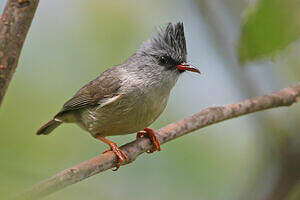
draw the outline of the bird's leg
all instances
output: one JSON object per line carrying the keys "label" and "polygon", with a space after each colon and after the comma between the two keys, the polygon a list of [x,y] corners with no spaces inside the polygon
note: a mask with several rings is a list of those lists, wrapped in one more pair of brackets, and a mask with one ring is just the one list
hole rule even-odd
{"label": "bird's leg", "polygon": [[118,170],[121,165],[122,162],[127,159],[127,157],[123,152],[123,151],[118,148],[116,144],[116,143],[113,142],[99,135],[95,137],[95,138],[100,140],[109,145],[110,147],[111,148],[103,152],[103,154],[109,151],[113,151],[117,157],[118,159],[117,166],[116,164],[116,169],[112,170],[114,171]]}
{"label": "bird's leg", "polygon": [[157,137],[154,132],[154,130],[149,128],[145,128],[144,131],[138,132],[136,137],[137,139],[145,136],[149,138],[152,141],[153,145],[152,149],[146,152],[148,153],[152,153],[156,151],[156,150],[159,151],[161,150],[160,145],[160,143]]}

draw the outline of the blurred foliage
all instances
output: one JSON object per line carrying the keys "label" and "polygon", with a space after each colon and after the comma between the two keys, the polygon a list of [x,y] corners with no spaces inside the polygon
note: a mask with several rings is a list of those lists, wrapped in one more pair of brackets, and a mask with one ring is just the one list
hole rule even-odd
{"label": "blurred foliage", "polygon": [[238,46],[238,55],[241,65],[247,61],[250,61],[268,56],[274,56],[280,50],[281,50],[292,42],[298,39],[300,35],[300,20],[299,22],[300,14],[300,5],[299,0],[257,0],[253,6],[250,6],[246,13],[244,18]]}
{"label": "blurred foliage", "polygon": [[[204,75],[195,79],[189,74],[183,75],[174,89],[167,108],[160,118],[153,124],[152,128],[158,128],[198,111],[205,105],[229,103],[240,100],[242,91],[233,91],[234,82],[225,82],[223,76],[232,81],[234,77],[221,62],[215,63],[218,58],[210,49],[215,48],[212,44],[191,40],[191,36],[196,38],[205,37],[206,27],[198,31],[196,25],[201,19],[193,5],[186,1],[162,1],[158,0],[148,1],[133,0],[119,1],[109,1],[55,0],[51,1],[42,1],[24,46],[19,64],[4,101],[0,109],[0,200],[5,199],[9,196],[60,171],[97,155],[108,147],[95,139],[75,125],[66,124],[60,127],[51,135],[38,137],[33,133],[60,109],[61,105],[83,85],[111,66],[122,62],[136,50],[142,41],[154,32],[154,27],[170,21],[185,21],[186,31],[189,51],[193,50],[196,56],[188,59],[207,61],[207,66],[203,65]],[[107,171],[71,186],[44,199],[46,200],[69,199],[75,200],[112,199],[174,199],[188,199],[239,200],[240,194],[251,195],[245,192],[251,182],[255,182],[257,172],[265,162],[262,152],[267,148],[258,135],[267,134],[258,130],[258,124],[253,122],[256,115],[251,115],[206,128],[161,146],[163,151],[150,155],[143,155],[130,165],[122,167],[118,172]],[[273,110],[271,114],[278,117],[276,123],[282,123],[289,129],[297,124],[290,124],[290,118],[299,116],[294,106],[290,109]],[[109,137],[119,145],[133,140],[135,135]],[[282,71],[282,78],[300,80],[285,67]],[[298,65],[297,56],[298,48],[294,48],[293,57],[295,69]],[[256,191],[250,194],[258,195],[261,191]],[[205,82],[196,82],[195,80],[205,80]],[[268,184],[273,181],[267,178]],[[183,19],[183,13],[188,16]]]}
{"label": "blurred foliage", "polygon": [[[138,48],[142,41],[153,33],[155,26],[165,24],[164,19],[171,21],[168,13],[170,2],[155,1],[151,2],[130,0],[126,1],[79,1],[69,0],[65,1],[56,0],[41,3],[22,52],[20,62],[1,108],[0,117],[0,157],[0,200],[5,199],[9,196],[60,171],[97,155],[108,147],[95,139],[75,125],[63,125],[50,135],[37,137],[35,131],[58,111],[63,103],[88,81],[98,76],[101,72],[115,64],[122,62]],[[163,150],[150,156],[144,155],[129,166],[124,166],[117,172],[108,171],[69,187],[46,198],[47,200],[68,199],[76,200],[89,199],[180,199],[184,198],[193,199],[215,199],[226,196],[229,198],[237,193],[232,194],[232,188],[244,188],[246,183],[240,183],[239,178],[248,179],[252,172],[248,166],[254,166],[258,159],[255,156],[256,149],[248,148],[250,143],[232,143],[229,135],[234,135],[235,131],[228,127],[228,142],[218,139],[218,136],[211,134],[204,135],[196,134],[174,141],[162,146]],[[152,128],[158,128],[185,116],[177,111],[184,105],[179,105],[179,99],[173,96],[170,101],[175,102],[173,107],[169,106],[160,118],[153,124]],[[129,135],[109,138],[120,145],[133,140],[135,136]],[[218,126],[220,130],[208,129],[202,133],[217,132],[221,134],[226,128]],[[184,98],[184,103],[192,99],[193,93],[189,92],[190,99]],[[175,10],[178,15],[182,9],[178,5]],[[244,165],[249,160],[253,161],[251,165]],[[196,100],[198,105],[197,110],[202,105]],[[60,14],[53,15],[53,10]],[[233,172],[240,175],[232,176]],[[194,104],[192,110],[196,112]],[[181,193],[173,193],[174,190]]]}
{"label": "blurred foliage", "polygon": [[105,65],[109,65],[105,69],[113,64],[118,64],[122,62],[129,56],[134,53],[136,49],[139,45],[139,40],[141,40],[141,34],[144,28],[140,18],[137,18],[137,15],[142,14],[141,9],[138,9],[139,6],[137,6],[137,12],[129,12],[132,5],[125,2],[113,1],[90,1],[86,3],[85,9],[86,16],[85,16],[87,24],[86,25],[88,32],[84,33],[87,40],[92,41],[90,45],[94,46],[94,47],[99,49],[98,52],[99,59]]}
{"label": "blurred foliage", "polygon": [[[299,41],[293,43],[283,50],[283,52],[278,55],[275,62],[280,74],[281,79],[285,81],[288,84],[292,84],[300,80],[300,59],[299,55],[300,49],[300,40],[297,40]],[[290,70],[285,70],[286,67],[290,68],[288,69]]]}

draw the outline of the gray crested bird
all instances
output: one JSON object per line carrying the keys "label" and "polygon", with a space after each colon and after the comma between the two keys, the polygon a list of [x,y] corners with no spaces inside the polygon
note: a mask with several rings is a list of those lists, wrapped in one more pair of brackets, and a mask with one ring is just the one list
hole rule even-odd
{"label": "gray crested bird", "polygon": [[98,77],[84,86],[69,100],[65,103],[60,111],[48,122],[37,131],[37,135],[47,135],[63,123],[74,123],[90,133],[93,137],[102,141],[110,146],[110,149],[106,151],[113,151],[116,155],[118,159],[116,166],[116,171],[127,157],[114,143],[104,137],[108,136],[128,134],[138,132],[137,138],[144,137],[149,137],[153,144],[153,148],[148,152],[151,153],[160,149],[160,144],[153,130],[147,127],[153,123],[163,111],[167,104],[170,92],[180,75],[185,71],[200,72],[197,68],[187,63],[187,50],[183,22],[174,24],[170,23],[158,29],[155,35],[143,43],[137,51],[123,63],[115,66],[105,71]]}

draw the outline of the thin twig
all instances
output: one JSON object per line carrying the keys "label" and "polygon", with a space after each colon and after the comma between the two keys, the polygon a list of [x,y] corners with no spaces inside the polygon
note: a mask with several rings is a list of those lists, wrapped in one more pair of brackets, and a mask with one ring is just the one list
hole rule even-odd
{"label": "thin twig", "polygon": [[37,7],[40,0],[7,0],[6,6],[0,19],[0,106],[2,102],[11,79],[17,67],[18,62],[21,50],[22,50],[23,44],[29,29]]}
{"label": "thin twig", "polygon": [[[198,113],[174,123],[168,125],[156,131],[156,134],[161,144],[162,144],[191,132],[204,127],[229,119],[255,112],[272,108],[284,106],[289,106],[298,101],[300,97],[300,83],[289,87],[267,95],[256,97],[232,104],[223,106],[213,107],[205,109]],[[101,172],[115,167],[117,159],[116,157],[111,151],[81,163],[71,168],[64,170],[50,178],[43,181],[33,186],[29,189],[25,191],[14,199],[38,199],[62,189],[67,186],[75,183]],[[128,164],[132,162],[141,154],[151,149],[152,145],[149,139],[145,138],[141,138],[139,139],[124,145],[120,149],[126,154],[128,158],[127,162],[122,164]]]}

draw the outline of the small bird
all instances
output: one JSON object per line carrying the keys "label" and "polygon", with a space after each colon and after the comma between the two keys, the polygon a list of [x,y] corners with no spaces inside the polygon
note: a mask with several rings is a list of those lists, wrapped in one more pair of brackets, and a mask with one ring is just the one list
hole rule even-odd
{"label": "small bird", "polygon": [[104,152],[113,151],[116,155],[118,159],[116,166],[116,171],[128,157],[117,147],[117,145],[104,137],[109,136],[128,134],[137,132],[137,138],[144,137],[149,137],[153,144],[153,148],[147,153],[151,153],[157,150],[160,151],[160,144],[153,130],[147,127],[153,123],[160,115],[166,107],[170,93],[178,78],[184,71],[200,72],[196,67],[187,63],[187,50],[183,23],[179,22],[175,24],[169,23],[158,29],[156,33],[149,39],[144,42],[136,52],[123,63],[115,66],[105,71],[98,77],[84,86],[69,100],[65,103],[60,111],[48,122],[37,131],[37,135],[47,135],[63,123],[74,123],[89,133],[95,138],[100,140],[110,146],[110,149]]}

